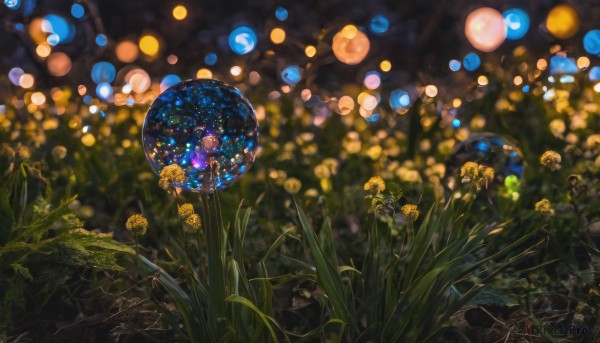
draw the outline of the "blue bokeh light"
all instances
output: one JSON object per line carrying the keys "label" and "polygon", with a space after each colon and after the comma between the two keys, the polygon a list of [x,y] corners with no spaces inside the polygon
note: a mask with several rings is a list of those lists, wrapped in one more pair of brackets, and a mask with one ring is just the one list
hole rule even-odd
{"label": "blue bokeh light", "polygon": [[18,67],[15,67],[10,70],[8,74],[8,77],[11,83],[16,86],[19,86],[19,81],[21,76],[25,73],[24,70]]}
{"label": "blue bokeh light", "polygon": [[587,52],[591,54],[600,56],[600,30],[596,29],[592,30],[585,34],[583,41],[584,48]]}
{"label": "blue bokeh light", "polygon": [[370,116],[366,117],[365,120],[370,123],[374,123],[378,122],[380,118],[380,114],[379,113],[375,113]]}
{"label": "blue bokeh light", "polygon": [[76,3],[72,5],[71,10],[71,14],[74,18],[79,19],[83,17],[85,13],[85,9],[84,8],[81,4]]}
{"label": "blue bokeh light", "polygon": [[75,34],[75,28],[73,24],[69,21],[62,17],[54,14],[50,14],[45,16],[42,22],[42,31],[48,33],[47,41],[50,45],[54,46],[61,43],[68,43],[74,38]]}
{"label": "blue bokeh light", "polygon": [[591,81],[595,81],[600,80],[600,68],[599,66],[595,66],[591,68],[589,72],[589,78]]}
{"label": "blue bokeh light", "polygon": [[461,66],[461,62],[455,59],[454,59],[449,62],[449,67],[452,71],[456,71],[460,70]]}
{"label": "blue bokeh light", "polygon": [[4,3],[8,8],[12,10],[16,10],[20,8],[21,2],[21,0],[5,0]]}
{"label": "blue bokeh light", "polygon": [[381,15],[377,15],[372,18],[370,22],[370,26],[369,26],[371,31],[376,34],[381,34],[386,32],[389,28],[389,21],[385,16]]}
{"label": "blue bokeh light", "polygon": [[480,57],[475,53],[468,53],[463,59],[463,63],[464,69],[468,71],[472,71],[476,70],[480,67],[481,61]]}
{"label": "blue bokeh light", "polygon": [[162,92],[172,86],[181,82],[181,78],[177,75],[173,74],[167,74],[162,80],[160,84],[160,88]]}
{"label": "blue bokeh light", "polygon": [[256,48],[257,42],[257,37],[255,32],[249,27],[245,26],[241,26],[234,29],[230,34],[228,39],[229,45],[233,52],[239,55],[243,55],[252,52]]}
{"label": "blue bokeh light", "polygon": [[210,66],[215,65],[218,59],[218,57],[216,53],[210,53],[206,55],[205,54],[204,61],[205,63]]}
{"label": "blue bokeh light", "polygon": [[550,72],[552,75],[563,74],[574,74],[580,72],[574,60],[560,55],[556,55],[550,58]]}
{"label": "blue bokeh light", "polygon": [[561,76],[560,79],[559,79],[561,83],[574,83],[575,81],[574,77],[571,75],[565,75]]}
{"label": "blue bokeh light", "polygon": [[459,119],[454,119],[452,122],[453,127],[458,128],[460,126],[461,122]]}
{"label": "blue bokeh light", "polygon": [[102,47],[107,45],[108,41],[108,39],[106,35],[102,34],[98,34],[95,39],[95,41],[97,45]]}
{"label": "blue bokeh light", "polygon": [[108,98],[113,94],[113,90],[112,86],[109,83],[103,82],[99,84],[98,85],[96,89],[96,93],[100,99],[106,99]]}
{"label": "blue bokeh light", "polygon": [[275,14],[276,18],[281,21],[285,21],[288,17],[288,10],[282,7],[277,7]]}
{"label": "blue bokeh light", "polygon": [[394,110],[402,109],[407,107],[410,106],[410,98],[409,94],[405,91],[400,89],[394,89],[390,94],[389,101],[390,107]]}
{"label": "blue bokeh light", "polygon": [[292,66],[287,66],[281,73],[281,77],[283,81],[289,85],[294,85],[301,81],[302,76],[302,72],[301,68],[295,65],[290,65]]}
{"label": "blue bokeh light", "polygon": [[104,83],[110,83],[114,81],[116,74],[116,70],[113,64],[109,62],[104,61],[100,61],[95,64],[92,68],[91,76],[93,81],[97,84]]}
{"label": "blue bokeh light", "polygon": [[528,14],[524,10],[517,8],[513,8],[507,10],[503,12],[503,16],[504,20],[507,30],[507,34],[506,38],[509,40],[516,40],[521,38],[525,36],[528,31],[530,24],[530,20]]}

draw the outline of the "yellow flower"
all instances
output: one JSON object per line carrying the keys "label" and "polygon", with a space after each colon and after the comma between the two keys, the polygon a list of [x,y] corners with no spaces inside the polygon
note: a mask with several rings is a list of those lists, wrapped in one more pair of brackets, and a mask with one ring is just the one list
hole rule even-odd
{"label": "yellow flower", "polygon": [[599,147],[600,147],[600,134],[592,134],[586,139],[586,143],[589,148],[593,149]]}
{"label": "yellow flower", "polygon": [[192,215],[194,214],[194,209],[192,204],[188,203],[183,203],[185,204],[180,205],[178,209],[178,215],[180,219],[186,219]]}
{"label": "yellow flower", "polygon": [[284,186],[285,191],[291,194],[295,194],[299,192],[302,186],[302,184],[300,180],[296,178],[292,177],[287,179],[284,183],[283,188]]}
{"label": "yellow flower", "polygon": [[535,211],[545,215],[549,215],[550,216],[554,215],[554,210],[549,200],[545,198],[535,203]]}
{"label": "yellow flower", "polygon": [[186,219],[185,220],[182,225],[185,232],[192,233],[198,231],[201,227],[201,220],[198,214],[192,214]]}
{"label": "yellow flower", "polygon": [[125,225],[126,229],[136,234],[143,235],[146,233],[148,226],[148,222],[146,218],[142,215],[140,214],[132,214],[127,220]]}
{"label": "yellow flower", "polygon": [[403,216],[410,221],[413,222],[417,220],[421,212],[417,209],[417,205],[411,204],[407,204],[403,206],[402,205],[401,211]]}
{"label": "yellow flower", "polygon": [[67,154],[67,150],[64,146],[60,145],[54,147],[51,152],[52,156],[59,160],[65,158]]}
{"label": "yellow flower", "polygon": [[488,184],[492,182],[494,178],[494,170],[493,168],[481,165],[480,166],[480,171],[483,178],[482,182],[486,182],[485,183],[487,189]]}
{"label": "yellow flower", "polygon": [[318,165],[314,168],[314,173],[317,178],[322,179],[329,178],[331,174],[330,170],[326,165],[322,164]]}
{"label": "yellow flower", "polygon": [[560,169],[561,167],[560,162],[561,164],[561,155],[557,152],[552,150],[548,150],[542,154],[540,158],[540,162],[543,166],[547,167],[551,170],[554,171]]}
{"label": "yellow flower", "polygon": [[400,179],[402,182],[411,183],[419,183],[423,182],[421,176],[417,170],[413,170],[403,166],[401,167],[400,167],[396,170],[396,174]]}
{"label": "yellow flower", "polygon": [[327,158],[323,160],[322,164],[328,167],[331,172],[331,174],[336,175],[338,170],[339,164],[339,162],[334,158]]}
{"label": "yellow flower", "polygon": [[159,183],[160,187],[168,191],[172,188],[173,183],[180,183],[185,181],[185,172],[180,166],[176,164],[172,164],[163,168],[160,173],[160,178]]}
{"label": "yellow flower", "polygon": [[385,184],[383,180],[380,176],[374,176],[369,179],[364,185],[364,190],[369,191],[373,193],[379,193],[385,190]]}
{"label": "yellow flower", "polygon": [[474,162],[469,161],[465,163],[464,163],[460,170],[460,176],[462,177],[462,181],[463,183],[471,181],[477,179],[479,175],[480,170],[478,164]]}

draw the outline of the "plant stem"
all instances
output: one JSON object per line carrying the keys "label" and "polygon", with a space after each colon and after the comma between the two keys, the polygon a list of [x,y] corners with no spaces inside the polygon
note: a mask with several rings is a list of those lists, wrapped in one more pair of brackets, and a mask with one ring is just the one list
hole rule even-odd
{"label": "plant stem", "polygon": [[219,216],[217,205],[217,196],[216,192],[212,195],[201,193],[201,201],[203,212],[207,214],[205,218],[206,227],[205,228],[207,240],[209,288],[209,301],[208,312],[210,325],[218,342],[225,336],[225,324],[222,319],[225,317],[225,297],[224,258],[223,244],[224,242],[224,231]]}

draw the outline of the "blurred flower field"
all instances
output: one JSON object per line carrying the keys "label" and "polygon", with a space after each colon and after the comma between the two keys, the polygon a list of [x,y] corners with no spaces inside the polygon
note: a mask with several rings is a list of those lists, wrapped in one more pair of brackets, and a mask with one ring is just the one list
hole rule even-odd
{"label": "blurred flower field", "polygon": [[[52,78],[21,73],[16,84],[9,63],[0,64],[0,342],[97,341],[149,342],[596,342],[600,340],[600,84],[598,58],[548,28],[558,40],[530,50],[527,44],[505,43],[501,51],[475,55],[481,63],[472,71],[468,59],[410,77],[385,53],[383,30],[372,22],[369,30],[343,22],[327,25],[327,31],[299,52],[276,47],[298,42],[291,28],[258,36],[272,45],[244,60],[225,57],[214,67],[176,64],[168,53],[168,33],[153,43],[138,42],[142,56],[135,66],[124,57],[123,41],[110,43],[104,58],[113,67],[113,80],[88,81],[91,63],[73,60],[73,70],[65,79],[50,70]],[[211,194],[186,191],[179,186],[188,176],[177,164],[166,167],[156,175],[147,159],[141,136],[148,107],[168,87],[190,77],[222,80],[239,89],[253,106],[260,131],[254,163],[235,184]],[[371,40],[368,60],[356,63],[330,46],[336,44],[335,34]],[[166,85],[157,65],[178,65],[178,81]],[[174,8],[170,20],[184,20],[194,7]],[[281,10],[275,12],[280,26],[286,28]],[[35,57],[50,68],[49,55]]]}

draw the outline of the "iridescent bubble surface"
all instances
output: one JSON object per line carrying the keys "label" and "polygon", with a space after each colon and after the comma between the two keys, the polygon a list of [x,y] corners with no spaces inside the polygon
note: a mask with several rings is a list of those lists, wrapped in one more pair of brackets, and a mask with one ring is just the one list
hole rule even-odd
{"label": "iridescent bubble surface", "polygon": [[[494,168],[495,176],[494,184],[499,185],[504,185],[507,178],[510,184],[514,184],[514,179],[520,179],[523,173],[523,158],[520,149],[513,143],[509,140],[499,135],[492,133],[476,133],[471,135],[468,139],[458,144],[446,164],[446,178],[451,179],[457,176],[462,165],[468,161]],[[460,183],[460,179],[458,181],[453,183]],[[449,182],[450,187],[452,182]]]}
{"label": "iridescent bubble surface", "polygon": [[[254,110],[248,100],[235,88],[217,80],[200,79],[185,81],[171,87],[158,96],[150,108],[145,118],[143,130],[143,145],[148,159],[154,171],[158,174],[166,165],[179,164],[186,173],[186,181],[176,186],[193,191],[211,193],[214,185],[217,189],[225,189],[237,181],[252,165],[258,149],[258,127]],[[215,168],[214,174],[210,168]]]}

